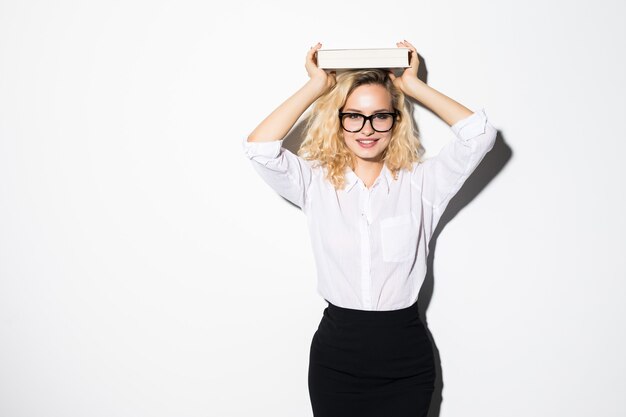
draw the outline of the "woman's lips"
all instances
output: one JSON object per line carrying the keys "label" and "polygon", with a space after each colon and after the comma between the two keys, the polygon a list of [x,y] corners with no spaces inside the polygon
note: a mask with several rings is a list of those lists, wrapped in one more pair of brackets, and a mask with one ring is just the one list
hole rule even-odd
{"label": "woman's lips", "polygon": [[379,139],[356,139],[356,140],[362,148],[370,148],[374,146]]}

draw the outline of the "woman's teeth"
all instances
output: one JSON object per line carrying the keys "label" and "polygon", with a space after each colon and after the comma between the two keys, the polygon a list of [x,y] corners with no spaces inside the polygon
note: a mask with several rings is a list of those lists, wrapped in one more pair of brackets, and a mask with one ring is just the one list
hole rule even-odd
{"label": "woman's teeth", "polygon": [[374,146],[375,144],[379,139],[374,139],[376,140],[357,140],[357,141],[361,147],[370,148]]}

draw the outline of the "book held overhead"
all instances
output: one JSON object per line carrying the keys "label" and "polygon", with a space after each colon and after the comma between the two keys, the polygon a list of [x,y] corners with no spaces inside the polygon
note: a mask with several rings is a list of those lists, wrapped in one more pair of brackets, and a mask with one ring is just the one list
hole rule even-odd
{"label": "book held overhead", "polygon": [[410,51],[408,48],[374,48],[370,49],[321,49],[317,51],[317,63],[319,68],[326,69],[348,69],[371,68],[405,68],[409,67]]}

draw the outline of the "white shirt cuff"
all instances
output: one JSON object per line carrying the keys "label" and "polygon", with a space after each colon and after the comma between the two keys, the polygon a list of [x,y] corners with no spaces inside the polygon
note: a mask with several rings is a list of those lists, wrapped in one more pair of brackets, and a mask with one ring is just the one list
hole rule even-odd
{"label": "white shirt cuff", "polygon": [[481,110],[476,111],[471,115],[458,121],[450,127],[456,136],[465,141],[480,135],[484,133],[486,129],[487,117],[484,108],[479,109]]}
{"label": "white shirt cuff", "polygon": [[277,158],[280,153],[281,147],[284,139],[279,140],[267,141],[262,141],[248,142],[246,137],[243,138],[242,145],[243,149],[246,156],[251,159],[257,157],[263,157],[269,159]]}

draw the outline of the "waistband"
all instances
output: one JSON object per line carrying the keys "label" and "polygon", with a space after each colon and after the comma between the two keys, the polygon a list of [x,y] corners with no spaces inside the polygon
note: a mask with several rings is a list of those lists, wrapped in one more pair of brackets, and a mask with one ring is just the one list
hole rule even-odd
{"label": "waistband", "polygon": [[412,322],[416,320],[420,321],[417,300],[413,305],[401,309],[380,311],[374,310],[363,310],[353,309],[337,306],[326,300],[328,304],[324,311],[324,315],[328,318],[341,321],[377,324],[402,324]]}

